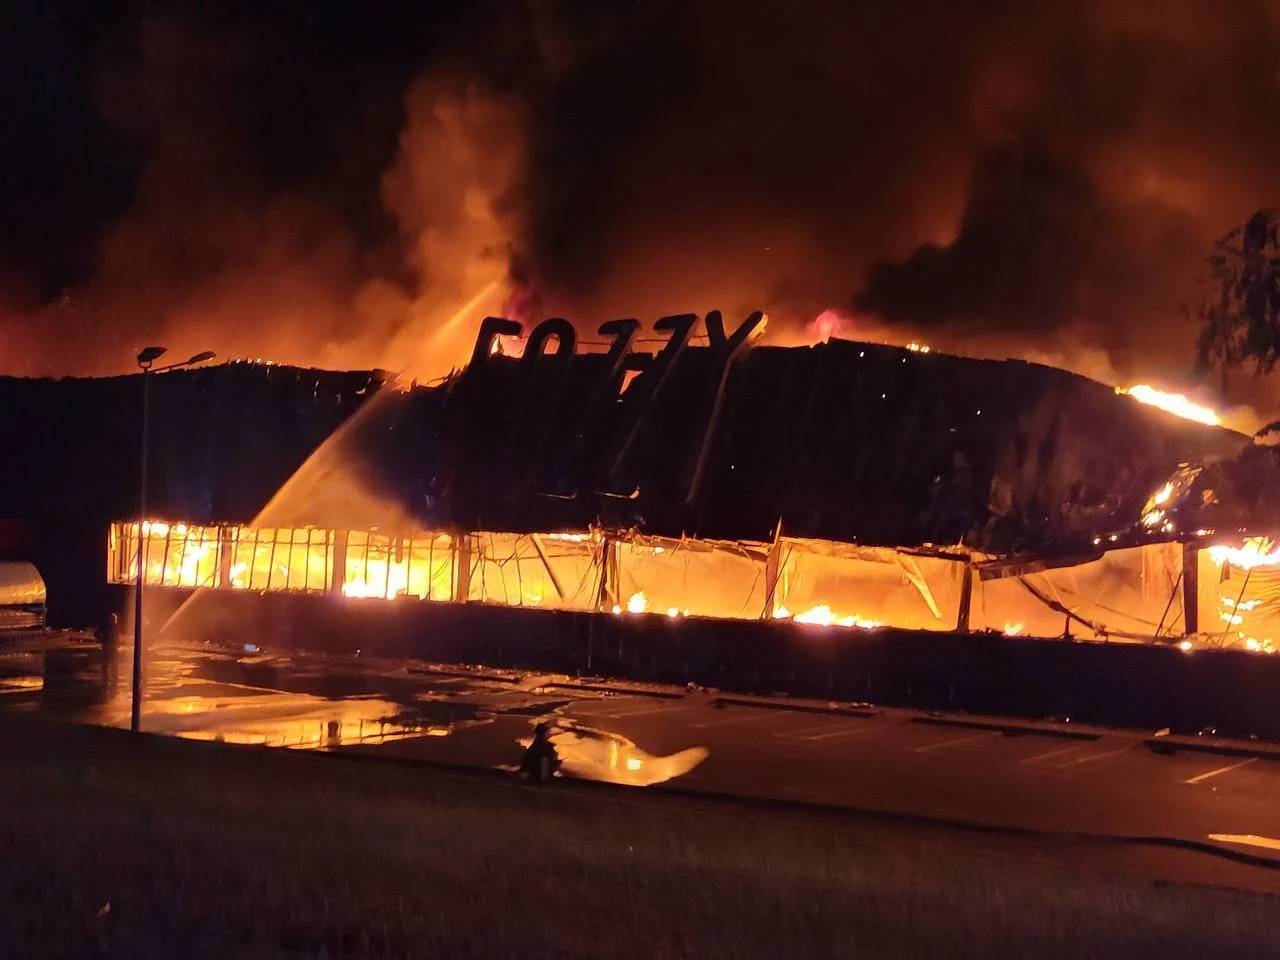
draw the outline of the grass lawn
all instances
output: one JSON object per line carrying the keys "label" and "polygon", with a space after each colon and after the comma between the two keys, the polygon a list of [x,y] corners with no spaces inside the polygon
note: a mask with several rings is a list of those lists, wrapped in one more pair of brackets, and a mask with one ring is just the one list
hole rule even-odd
{"label": "grass lawn", "polygon": [[135,740],[120,732],[0,716],[0,957],[106,956],[111,957],[675,957],[1280,957],[1280,900],[1270,896],[1165,884],[975,853],[935,843],[895,843],[829,817],[778,816],[731,804],[670,799],[646,793],[544,788],[322,757],[148,738]]}

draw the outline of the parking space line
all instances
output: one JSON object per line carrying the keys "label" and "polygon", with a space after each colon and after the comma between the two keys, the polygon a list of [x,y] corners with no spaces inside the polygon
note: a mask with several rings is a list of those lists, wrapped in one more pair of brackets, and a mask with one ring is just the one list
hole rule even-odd
{"label": "parking space line", "polygon": [[807,728],[807,730],[775,733],[775,738],[790,740],[797,740],[809,743],[819,743],[839,739],[875,733],[885,728],[888,724],[875,724],[864,726],[840,726],[834,729],[830,725],[823,727]]}
{"label": "parking space line", "polygon": [[691,724],[691,727],[700,729],[752,722],[779,716],[783,711],[773,710],[727,717],[715,720]]}
{"label": "parking space line", "polygon": [[986,731],[982,733],[967,735],[956,738],[948,739],[919,747],[913,748],[911,752],[923,753],[938,749],[976,741],[1000,735],[999,731]]}
{"label": "parking space line", "polygon": [[635,717],[670,711],[679,707],[679,701],[665,701],[658,704],[647,702],[631,709],[616,709],[609,712],[576,710],[577,714],[590,718],[618,719]]}
{"label": "parking space line", "polygon": [[788,731],[777,731],[772,736],[784,738],[797,738],[804,739],[812,735],[825,733],[837,729],[842,728],[842,724],[830,722],[816,726],[806,727],[798,730]]}
{"label": "parking space line", "polygon": [[1280,850],[1280,839],[1266,837],[1254,835],[1210,834],[1209,839],[1218,842],[1256,846],[1273,850]]}
{"label": "parking space line", "polygon": [[1258,758],[1252,757],[1233,764],[1231,764],[1206,772],[1183,781],[1186,784],[1198,784],[1214,777],[1242,767],[1252,763]]}
{"label": "parking space line", "polygon": [[1020,761],[1023,764],[1030,764],[1041,761],[1075,752],[1086,748],[1089,744],[1081,743],[1072,746],[1055,749]]}
{"label": "parking space line", "polygon": [[813,733],[825,733],[841,726],[841,723],[823,723],[816,727],[804,727],[799,730],[782,730],[774,732],[772,736],[781,737],[789,741],[793,737],[798,737],[803,740]]}
{"label": "parking space line", "polygon": [[629,718],[667,712],[676,712],[688,705],[675,701],[668,700],[615,714],[614,718]]}
{"label": "parking space line", "polygon": [[1057,766],[1058,770],[1071,766],[1090,762],[1110,757],[1127,752],[1126,747],[1087,756],[1071,760]]}

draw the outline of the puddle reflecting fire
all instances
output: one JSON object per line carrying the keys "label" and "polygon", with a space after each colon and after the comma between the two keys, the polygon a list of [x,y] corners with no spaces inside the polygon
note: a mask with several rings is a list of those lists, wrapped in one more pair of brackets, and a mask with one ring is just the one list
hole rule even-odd
{"label": "puddle reflecting fire", "polygon": [[347,699],[339,702],[301,696],[268,694],[260,696],[221,698],[181,696],[148,702],[144,721],[147,731],[190,739],[301,749],[326,749],[383,742],[420,736],[447,736],[452,731],[449,725],[431,723],[424,718],[404,714],[404,706],[378,699]]}
{"label": "puddle reflecting fire", "polygon": [[[585,725],[568,718],[549,719],[550,739],[562,761],[561,769],[567,776],[619,785],[643,787],[663,783],[689,773],[706,759],[710,752],[704,747],[692,747],[667,756],[656,756],[643,751],[632,741],[618,734]],[[528,747],[533,737],[525,737],[517,740],[522,748]]]}

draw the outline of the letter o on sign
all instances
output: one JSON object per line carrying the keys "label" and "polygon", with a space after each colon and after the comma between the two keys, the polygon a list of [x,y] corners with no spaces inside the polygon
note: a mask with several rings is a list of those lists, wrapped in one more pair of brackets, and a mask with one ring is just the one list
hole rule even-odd
{"label": "letter o on sign", "polygon": [[570,322],[561,318],[550,318],[538,324],[530,334],[524,353],[524,359],[534,362],[543,355],[548,341],[554,338],[556,342],[556,348],[549,356],[571,356],[576,350],[576,330]]}

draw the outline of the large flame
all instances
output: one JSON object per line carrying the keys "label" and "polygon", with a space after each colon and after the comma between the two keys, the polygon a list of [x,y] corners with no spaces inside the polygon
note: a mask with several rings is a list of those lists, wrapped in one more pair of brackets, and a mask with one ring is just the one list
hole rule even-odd
{"label": "large flame", "polygon": [[1173,524],[1167,518],[1164,505],[1168,503],[1174,492],[1174,485],[1172,481],[1166,483],[1151,496],[1144,507],[1142,517],[1142,524],[1151,529],[1159,528],[1165,532],[1172,532]]}
{"label": "large flame", "polygon": [[1208,407],[1195,403],[1182,394],[1163,391],[1146,384],[1137,384],[1127,388],[1115,387],[1117,394],[1130,396],[1139,402],[1157,407],[1176,416],[1206,425],[1217,426],[1222,422],[1217,413]]}
{"label": "large flame", "polygon": [[381,560],[369,559],[365,567],[365,580],[348,580],[341,585],[342,594],[349,597],[394,599],[405,592],[409,585],[409,572],[405,563],[396,564]]}
{"label": "large flame", "polygon": [[[523,534],[476,532],[463,534],[422,531],[393,536],[372,530],[222,526],[146,520],[112,524],[108,538],[108,582],[135,583],[137,539],[143,534],[145,582],[156,587],[340,595],[360,604],[401,599],[611,613],[623,617],[709,617],[754,620],[762,616],[803,625],[811,632],[843,628],[951,629],[956,620],[931,604],[932,615],[920,611],[913,592],[911,606],[884,597],[885,578],[860,580],[856,590],[812,592],[820,578],[813,567],[793,578],[779,572],[771,605],[762,606],[763,555],[743,566],[737,553],[724,552],[735,560],[686,567],[689,556],[712,560],[717,554],[619,540],[619,583],[645,584],[609,598],[605,590],[605,535],[592,531]],[[1222,576],[1201,578],[1222,583],[1216,608],[1204,608],[1202,621],[1216,624],[1207,643],[1265,652],[1280,649],[1280,618],[1271,597],[1275,578],[1241,576],[1233,584],[1228,566],[1241,572],[1280,565],[1280,539],[1248,536],[1203,548]],[[1023,615],[1031,608],[988,596],[983,627],[1012,637],[1046,635]],[[1173,529],[1166,515],[1196,474],[1189,468],[1156,489],[1149,498],[1150,528]],[[1191,531],[1199,542],[1216,540],[1212,530]],[[1162,598],[1153,614],[1167,612]]]}
{"label": "large flame", "polygon": [[[1223,625],[1223,640],[1228,632],[1234,635],[1233,643],[1251,652],[1277,653],[1280,638],[1276,636],[1274,610],[1268,611],[1267,588],[1262,584],[1263,595],[1246,598],[1245,593],[1251,581],[1246,574],[1236,595],[1221,592],[1218,597],[1218,619]],[[1267,537],[1246,537],[1240,547],[1225,545],[1215,545],[1208,548],[1209,557],[1220,569],[1226,565],[1249,571],[1258,568],[1280,566],[1280,543]]]}
{"label": "large flame", "polygon": [[881,623],[856,615],[838,615],[828,604],[818,604],[799,614],[794,615],[784,606],[775,607],[773,619],[790,619],[797,623],[812,625],[850,627],[869,630],[883,625]]}
{"label": "large flame", "polygon": [[1215,564],[1220,567],[1226,564],[1245,570],[1280,565],[1280,544],[1267,538],[1259,537],[1247,537],[1242,547],[1234,547],[1226,545],[1215,545],[1208,548],[1209,555]]}

